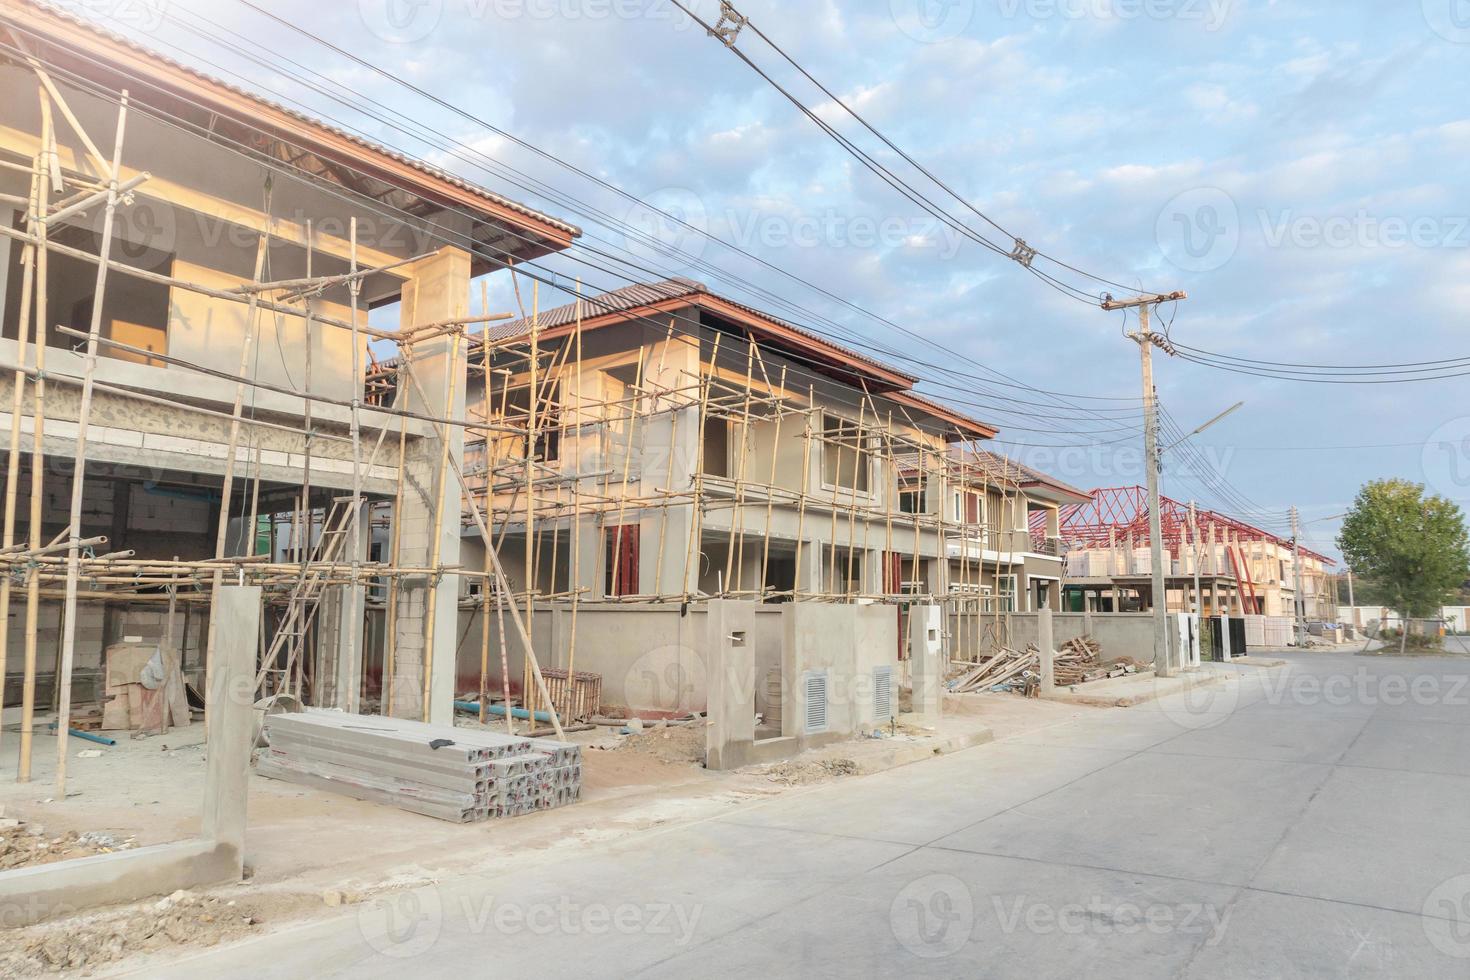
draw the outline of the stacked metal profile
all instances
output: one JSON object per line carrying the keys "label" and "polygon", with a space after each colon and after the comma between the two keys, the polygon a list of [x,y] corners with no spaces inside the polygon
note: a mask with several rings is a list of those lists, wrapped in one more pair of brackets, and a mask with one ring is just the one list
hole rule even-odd
{"label": "stacked metal profile", "polygon": [[262,733],[267,746],[258,753],[255,767],[261,775],[460,823],[515,816],[570,804],[580,798],[582,774],[580,745],[479,730],[432,725],[397,719],[312,709],[304,712],[267,716]]}

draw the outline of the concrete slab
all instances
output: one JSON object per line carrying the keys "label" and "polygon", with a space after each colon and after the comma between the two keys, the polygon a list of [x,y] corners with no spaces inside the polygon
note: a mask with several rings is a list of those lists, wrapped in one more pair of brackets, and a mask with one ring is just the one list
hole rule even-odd
{"label": "concrete slab", "polygon": [[1355,905],[1302,899],[1269,893],[1246,891],[1231,909],[1222,943],[1203,945],[1182,976],[1190,980],[1216,980],[1225,976],[1237,980],[1315,980],[1322,977],[1349,978],[1413,977],[1425,980],[1464,980],[1467,961],[1447,954],[1431,942],[1424,920],[1416,916]]}
{"label": "concrete slab", "polygon": [[1331,770],[1325,767],[1228,759],[1205,765],[1193,758],[1141,753],[937,842],[937,846],[959,850],[1244,885],[1266,859]]}
{"label": "concrete slab", "polygon": [[1470,809],[1470,779],[1460,776],[1338,767],[1283,840],[1281,846],[1251,883],[1256,887],[1317,898],[1375,906],[1419,915],[1431,893],[1448,879],[1470,872],[1470,821],[1462,818]]}
{"label": "concrete slab", "polygon": [[1342,764],[1385,769],[1400,769],[1418,772],[1470,776],[1470,725],[1385,719],[1375,717],[1364,729],[1361,735],[1342,759]]}
{"label": "concrete slab", "polygon": [[770,962],[783,963],[779,975],[832,978],[890,976],[947,978],[1004,976],[1117,978],[1121,980],[1176,977],[1198,945],[1216,933],[1212,910],[1224,908],[1234,890],[1221,885],[1201,889],[1190,883],[986,856],[919,851],[871,871],[736,934],[683,953],[642,974],[650,978],[771,975]]}
{"label": "concrete slab", "polygon": [[[864,804],[857,807],[841,805],[850,794],[849,783],[833,783],[794,797],[786,797],[746,810],[731,818],[742,825],[780,828],[824,835],[860,837],[918,845],[932,842],[1127,757],[1127,753],[1026,745],[1017,741],[946,759],[935,760],[917,768],[884,773],[863,780]],[[965,807],[914,807],[915,794],[946,793],[966,801]]]}

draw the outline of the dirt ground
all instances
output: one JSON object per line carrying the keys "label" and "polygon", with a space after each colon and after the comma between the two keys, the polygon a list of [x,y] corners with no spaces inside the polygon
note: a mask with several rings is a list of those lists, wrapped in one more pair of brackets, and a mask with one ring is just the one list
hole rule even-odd
{"label": "dirt ground", "polygon": [[[687,823],[835,779],[891,767],[897,750],[914,759],[931,753],[923,747],[988,729],[998,740],[1068,720],[1087,709],[984,693],[946,699],[946,717],[937,731],[900,731],[892,737],[843,743],[781,763],[718,774],[702,768],[704,727],[653,727],[630,737],[606,727],[569,736],[584,747],[584,792],[579,804],[508,821],[457,825],[261,777],[250,778],[247,882],[88,914],[0,934],[0,977],[95,969],[123,957],[163,955],[168,948],[229,942],[383,890],[418,886],[450,873],[501,872],[658,828]],[[66,847],[140,846],[197,835],[205,768],[202,725],[145,740],[120,739],[99,757],[70,759],[67,799],[53,798],[55,737],[36,737],[32,783],[13,783],[17,739],[7,732],[0,757],[0,803],[7,817],[42,825],[49,839],[61,838]]]}

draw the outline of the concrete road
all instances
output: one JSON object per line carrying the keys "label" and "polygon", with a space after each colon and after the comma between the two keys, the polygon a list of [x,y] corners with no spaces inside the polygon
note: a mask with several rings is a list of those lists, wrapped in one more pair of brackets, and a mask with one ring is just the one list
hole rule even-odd
{"label": "concrete road", "polygon": [[720,818],[634,839],[509,875],[461,878],[299,928],[146,972],[148,976],[207,977],[810,977],[1062,977],[1117,978],[1468,977],[1470,964],[1470,660],[1382,660],[1311,653],[1292,656],[1288,669],[1228,668],[1230,682],[1125,711],[1109,711],[957,755],[735,809]]}

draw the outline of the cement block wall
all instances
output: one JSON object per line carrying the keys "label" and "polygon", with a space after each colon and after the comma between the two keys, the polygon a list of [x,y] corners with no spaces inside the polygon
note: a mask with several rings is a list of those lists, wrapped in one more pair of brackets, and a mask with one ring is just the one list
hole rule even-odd
{"label": "cement block wall", "polygon": [[[1064,613],[1053,615],[1054,642],[1059,645],[1077,637],[1090,635],[1102,645],[1102,662],[1128,657],[1145,662],[1153,660],[1153,616],[1147,613],[1093,614]],[[1018,651],[1037,641],[1039,616],[1035,613],[1014,613],[1002,619],[1009,619],[1010,627],[1009,645]]]}

